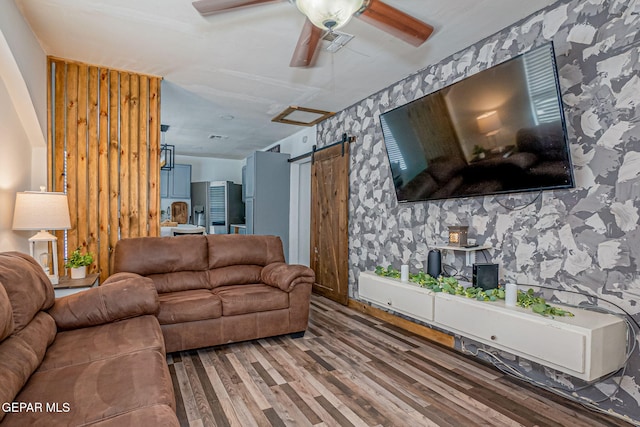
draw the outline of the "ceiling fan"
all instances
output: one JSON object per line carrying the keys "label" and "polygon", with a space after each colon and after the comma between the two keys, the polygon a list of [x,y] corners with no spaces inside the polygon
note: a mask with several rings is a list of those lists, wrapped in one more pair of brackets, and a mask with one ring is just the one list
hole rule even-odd
{"label": "ceiling fan", "polygon": [[[433,27],[379,0],[287,0],[296,5],[301,12],[307,17],[295,49],[290,63],[290,67],[309,67],[313,66],[321,37],[325,31],[333,31],[343,26],[354,16],[414,46],[418,46],[425,42],[433,31]],[[286,0],[197,0],[192,3],[198,12],[204,16],[265,4],[280,2]]]}

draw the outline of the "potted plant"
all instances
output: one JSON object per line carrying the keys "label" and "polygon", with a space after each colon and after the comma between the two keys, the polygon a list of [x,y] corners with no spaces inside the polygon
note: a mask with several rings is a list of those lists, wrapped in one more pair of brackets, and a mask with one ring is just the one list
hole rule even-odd
{"label": "potted plant", "polygon": [[70,270],[71,279],[81,279],[86,277],[86,268],[93,263],[94,259],[93,255],[91,253],[87,253],[83,255],[79,246],[77,249],[73,251],[67,259],[64,265],[65,268],[69,268]]}
{"label": "potted plant", "polygon": [[472,154],[475,155],[477,159],[484,159],[485,157],[486,150],[482,147],[480,145],[476,145],[473,147],[473,151]]}

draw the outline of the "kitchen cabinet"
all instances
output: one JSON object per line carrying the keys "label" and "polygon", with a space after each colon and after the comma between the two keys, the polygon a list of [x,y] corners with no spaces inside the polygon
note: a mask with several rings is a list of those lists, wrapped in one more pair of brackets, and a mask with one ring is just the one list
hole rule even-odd
{"label": "kitchen cabinet", "polygon": [[191,195],[191,165],[181,164],[176,164],[172,170],[161,170],[160,190],[161,198],[180,199],[190,199]]}

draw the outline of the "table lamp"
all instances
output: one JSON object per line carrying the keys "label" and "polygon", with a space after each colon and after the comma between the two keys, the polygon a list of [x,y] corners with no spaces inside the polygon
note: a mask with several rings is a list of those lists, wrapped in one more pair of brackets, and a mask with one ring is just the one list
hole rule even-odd
{"label": "table lamp", "polygon": [[[39,262],[53,284],[58,284],[59,279],[58,270],[57,237],[45,230],[64,230],[71,229],[67,195],[63,193],[45,192],[43,186],[40,192],[17,192],[13,222],[13,230],[41,230],[30,238],[30,255],[34,258],[35,246],[36,242],[52,242],[52,256],[40,257]],[[49,267],[49,262],[52,258],[53,274]]]}
{"label": "table lamp", "polygon": [[486,135],[487,138],[493,141],[494,148],[498,148],[497,147],[496,135],[501,131],[502,125],[498,112],[494,110],[483,114],[477,117],[478,128],[480,133]]}

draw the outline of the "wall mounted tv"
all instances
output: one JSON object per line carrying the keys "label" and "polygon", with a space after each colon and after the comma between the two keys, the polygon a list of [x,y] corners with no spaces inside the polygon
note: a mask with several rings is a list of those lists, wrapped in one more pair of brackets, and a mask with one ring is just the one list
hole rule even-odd
{"label": "wall mounted tv", "polygon": [[551,189],[572,188],[574,181],[553,47],[550,43],[494,66],[400,107],[381,114],[380,119],[398,202],[408,202]]}

